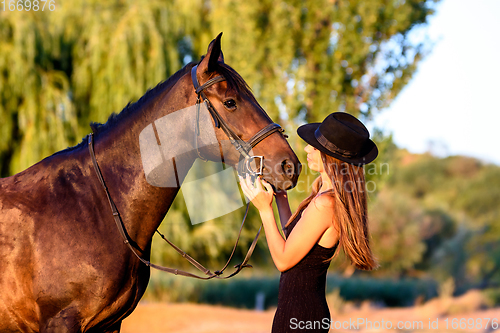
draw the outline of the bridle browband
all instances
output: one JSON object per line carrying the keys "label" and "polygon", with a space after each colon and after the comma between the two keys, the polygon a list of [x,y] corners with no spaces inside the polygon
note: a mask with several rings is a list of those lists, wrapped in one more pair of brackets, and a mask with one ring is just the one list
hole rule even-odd
{"label": "bridle browband", "polygon": [[[236,275],[245,267],[253,267],[248,262],[254,250],[261,231],[262,225],[260,227],[242,263],[234,266],[236,269],[233,273],[225,277],[221,276],[231,260],[235,252],[249,209],[249,203],[247,203],[244,217],[239,232],[237,239],[230,256],[224,267],[220,270],[213,272],[206,268],[170,241],[162,234],[157,230],[156,231],[162,238],[195,267],[207,275],[206,277],[200,276],[187,272],[154,264],[142,258],[136,250],[142,251],[130,237],[127,232],[117,208],[112,199],[101,172],[96,159],[94,149],[94,138],[93,133],[88,135],[88,143],[89,151],[97,177],[104,190],[111,208],[112,214],[118,229],[125,243],[139,260],[146,265],[162,271],[174,274],[206,280],[214,278],[222,279],[226,279]],[[238,167],[238,172],[247,173],[257,176],[262,175],[263,163],[263,156],[250,156],[251,149],[271,134],[278,131],[282,132],[284,131],[279,124],[271,123],[256,133],[251,139],[246,142],[240,139],[238,135],[234,133],[228,125],[216,110],[203,91],[210,86],[214,84],[225,80],[224,76],[218,76],[211,79],[200,86],[196,76],[197,65],[191,69],[191,75],[196,94],[198,95],[197,102],[197,120],[195,135],[196,149],[199,157],[203,159],[198,151],[199,119],[199,107],[201,102],[205,103],[214,121],[216,127],[222,129],[238,152],[244,157],[244,163],[240,163]],[[260,158],[260,166],[257,173],[249,168],[249,162],[255,158]]]}

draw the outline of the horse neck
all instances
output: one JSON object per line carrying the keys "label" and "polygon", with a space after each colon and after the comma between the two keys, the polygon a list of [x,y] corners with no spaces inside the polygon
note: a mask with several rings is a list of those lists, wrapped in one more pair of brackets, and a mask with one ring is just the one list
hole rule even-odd
{"label": "horse neck", "polygon": [[[155,123],[176,111],[183,108],[189,101],[172,100],[169,96],[179,96],[178,93],[165,92],[147,104],[139,108],[131,115],[120,121],[104,133],[97,133],[95,147],[98,161],[111,196],[118,209],[128,233],[141,249],[147,248],[155,231],[161,223],[179,190],[180,185],[185,177],[185,173],[178,173],[177,178],[174,172],[167,174],[168,179],[163,180],[170,184],[178,184],[178,186],[161,187],[152,185],[146,180],[144,166],[141,158],[140,135]],[[168,139],[161,142],[162,147],[169,145],[175,146],[193,138],[193,122],[179,113],[176,125],[176,130],[171,132]],[[184,154],[175,160],[177,170],[189,170],[196,159],[196,153],[191,151]]]}

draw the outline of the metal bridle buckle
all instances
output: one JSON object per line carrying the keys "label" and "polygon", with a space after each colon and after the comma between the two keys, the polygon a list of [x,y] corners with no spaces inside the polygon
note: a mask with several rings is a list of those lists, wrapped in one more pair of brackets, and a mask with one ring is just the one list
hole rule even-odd
{"label": "metal bridle buckle", "polygon": [[[249,157],[245,159],[245,171],[247,171],[255,177],[263,175],[263,166],[264,156],[249,156]],[[256,171],[252,170],[250,163],[256,159],[260,159],[260,164]]]}
{"label": "metal bridle buckle", "polygon": [[[256,178],[263,175],[264,163],[264,156],[248,156],[239,161],[238,168],[238,174],[244,178],[248,175],[250,176],[252,182],[254,182]],[[257,159],[259,159],[260,163],[256,163],[254,168],[251,163]]]}

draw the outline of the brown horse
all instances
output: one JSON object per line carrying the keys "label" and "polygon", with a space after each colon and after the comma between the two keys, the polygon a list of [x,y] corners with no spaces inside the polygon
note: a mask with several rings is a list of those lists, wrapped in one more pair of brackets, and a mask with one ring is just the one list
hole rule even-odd
{"label": "brown horse", "polygon": [[[97,177],[89,152],[89,142],[85,140],[80,144],[57,153],[18,174],[0,180],[0,332],[119,332],[122,320],[132,312],[144,293],[149,280],[150,269],[137,258],[124,243],[111,213],[106,194]],[[127,233],[141,257],[148,260],[150,256],[152,236],[162,221],[180,188],[154,186],[146,179],[139,140],[140,133],[156,120],[196,104],[198,96],[193,87],[191,73],[194,63],[187,65],[167,80],[148,92],[137,102],[128,106],[118,115],[113,115],[105,125],[93,125],[96,157],[104,179],[122,218]],[[248,140],[272,122],[258,103],[241,77],[224,62],[220,46],[220,34],[209,46],[206,56],[198,63],[193,75],[202,84],[217,76],[223,76],[224,80],[217,80],[203,92],[221,117],[242,140]],[[300,170],[300,163],[281,132],[275,131],[252,149],[255,154],[264,156],[264,177],[277,188],[286,189],[295,186]],[[181,157],[175,159],[176,170],[188,170],[199,155],[210,160],[220,160],[220,145],[204,144],[201,135],[199,149],[184,152]],[[193,142],[196,127],[193,119],[180,113],[175,126],[177,130],[170,133],[169,141],[171,145],[187,145]],[[224,162],[236,168],[241,155],[233,149],[224,151]],[[228,138],[224,131],[212,119],[210,123],[219,144]],[[175,177],[182,183],[185,173],[166,176]]]}

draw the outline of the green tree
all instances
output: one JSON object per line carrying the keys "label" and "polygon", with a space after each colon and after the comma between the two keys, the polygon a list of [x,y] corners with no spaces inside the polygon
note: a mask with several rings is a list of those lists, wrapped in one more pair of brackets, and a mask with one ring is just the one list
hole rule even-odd
{"label": "green tree", "polygon": [[465,212],[466,216],[465,221],[468,228],[472,234],[466,246],[469,256],[466,264],[469,281],[468,282],[484,288],[490,285],[500,286],[500,208],[497,206],[500,201],[500,167],[492,165],[488,165],[482,167],[475,177],[470,181],[462,185],[460,193],[453,202],[453,207]]}
{"label": "green tree", "polygon": [[[500,199],[500,167],[483,163],[475,159],[462,156],[452,156],[445,158],[438,158],[430,154],[414,155],[399,149],[390,163],[391,172],[381,193],[376,193],[371,204],[371,210],[375,244],[382,229],[394,237],[404,238],[407,233],[396,228],[401,225],[399,221],[404,219],[406,228],[417,225],[419,231],[414,234],[413,247],[401,247],[401,243],[394,241],[381,248],[381,257],[383,261],[396,255],[414,262],[405,267],[399,266],[397,272],[407,269],[425,272],[441,282],[452,277],[456,284],[457,291],[462,291],[473,286],[482,288],[497,286],[500,282],[500,223],[500,210],[497,203]],[[415,256],[414,250],[421,250],[417,244],[423,244],[425,249],[419,258]],[[387,200],[386,192],[395,194],[394,198]],[[395,224],[390,230],[386,224],[391,222]],[[391,266],[397,265],[397,260],[391,259]],[[379,274],[386,274],[383,266]],[[406,255],[410,250],[412,255]]]}
{"label": "green tree", "polygon": [[230,55],[231,63],[239,65],[254,88],[263,104],[275,118],[281,110],[284,118],[301,116],[308,121],[322,120],[328,113],[338,110],[369,117],[373,111],[386,107],[408,81],[425,52],[423,43],[413,43],[409,37],[411,31],[426,23],[428,16],[434,12],[432,6],[436,1],[396,1],[330,0],[308,1],[287,0],[281,1],[260,0],[242,5],[235,1],[213,2],[214,13],[220,14],[212,25],[216,31],[223,30],[228,32],[231,47],[241,51]]}
{"label": "green tree", "polygon": [[421,261],[426,249],[425,244],[420,234],[421,230],[420,226],[420,222],[423,218],[423,213],[417,202],[397,192],[391,191],[386,189],[381,191],[377,194],[377,198],[370,207],[370,230],[373,250],[381,265],[378,274],[401,275],[405,272],[413,268],[415,264]]}
{"label": "green tree", "polygon": [[[12,175],[53,153],[76,143],[90,131],[89,121],[104,122],[112,112],[120,112],[128,102],[138,99],[145,91],[171,75],[189,61],[196,60],[205,53],[209,41],[221,31],[225,33],[222,42],[227,62],[245,78],[264,108],[291,133],[290,142],[300,155],[304,144],[294,135],[298,122],[322,120],[331,111],[345,111],[368,118],[389,104],[408,81],[425,52],[426,41],[415,42],[410,36],[412,32],[425,26],[428,16],[433,13],[434,0],[321,0],[315,1],[277,0],[236,1],[232,0],[117,0],[111,1],[75,0],[70,2],[56,2],[56,11],[20,12],[0,11],[0,133],[3,139],[0,143],[1,176]],[[177,202],[169,213],[180,225],[165,225],[188,249],[214,260],[232,249],[229,241],[234,235],[224,223],[212,222],[202,226],[190,226],[184,206]],[[303,177],[297,189],[303,192],[291,195],[293,208],[304,197],[307,183],[315,176],[310,174]],[[250,231],[243,235],[243,244],[249,244],[258,225],[250,213]],[[260,242],[256,253],[265,250],[265,242]],[[208,250],[208,243],[217,245],[217,250]],[[234,215],[227,220],[239,220]]]}
{"label": "green tree", "polygon": [[62,50],[57,44],[58,32],[47,30],[49,17],[32,12],[1,11],[0,18],[0,132],[2,139],[0,145],[1,174],[5,176],[21,170],[71,143],[75,142],[78,131],[75,106],[69,94],[71,87],[70,79],[58,66],[54,56]]}
{"label": "green tree", "polygon": [[332,111],[343,110],[368,117],[376,110],[387,106],[409,80],[424,52],[423,43],[412,44],[409,34],[426,23],[427,17],[433,13],[433,1],[415,0],[385,0],[369,1],[323,0],[308,2],[294,0],[241,2],[232,0],[136,1],[76,1],[58,3],[55,12],[0,12],[0,68],[3,74],[0,78],[1,97],[0,108],[2,119],[0,131],[7,139],[0,146],[3,176],[18,172],[51,153],[77,141],[87,132],[89,121],[104,121],[111,112],[118,112],[130,101],[139,98],[146,90],[172,74],[188,61],[198,59],[204,52],[209,41],[220,31],[224,31],[223,48],[226,52],[226,60],[246,78],[259,100],[273,118],[286,122],[297,117],[311,121],[320,120]]}

